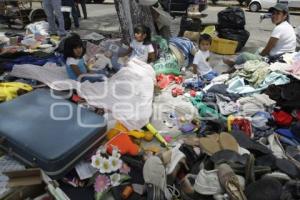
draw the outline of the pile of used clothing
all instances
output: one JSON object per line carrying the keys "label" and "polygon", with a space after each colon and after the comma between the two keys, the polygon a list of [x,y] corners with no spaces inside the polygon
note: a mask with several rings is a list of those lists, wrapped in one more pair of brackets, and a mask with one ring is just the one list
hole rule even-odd
{"label": "pile of used clothing", "polygon": [[[106,199],[193,200],[205,199],[226,200],[283,200],[300,199],[298,189],[300,174],[300,53],[287,54],[283,56],[283,62],[267,63],[261,60],[252,60],[236,67],[236,71],[230,74],[221,74],[210,81],[189,77],[189,69],[184,73],[180,70],[189,66],[197,49],[189,39],[178,37],[172,38],[168,41],[158,36],[152,38],[159,59],[151,65],[135,59],[131,60],[127,63],[117,59],[117,55],[127,50],[120,39],[108,39],[96,33],[84,35],[87,58],[98,57],[97,66],[99,70],[126,63],[126,67],[113,71],[106,81],[93,83],[87,81],[79,82],[68,78],[60,52],[63,42],[45,35],[43,31],[37,32],[38,26],[30,28],[34,35],[6,35],[13,41],[17,38],[14,51],[6,59],[5,54],[0,56],[1,67],[0,86],[0,116],[0,145],[5,151],[0,153],[0,198],[22,194],[21,198],[42,196],[35,199]],[[112,51],[110,59],[103,54],[108,50]],[[29,194],[24,194],[24,188],[33,189]],[[22,159],[18,163],[11,155]]]}

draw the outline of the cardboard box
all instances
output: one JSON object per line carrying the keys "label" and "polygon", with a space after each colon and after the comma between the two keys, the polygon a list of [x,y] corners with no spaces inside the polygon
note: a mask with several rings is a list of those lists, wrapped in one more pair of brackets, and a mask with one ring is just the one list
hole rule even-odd
{"label": "cardboard box", "polygon": [[9,172],[4,173],[4,175],[8,176],[9,179],[8,186],[12,188],[16,187],[25,186],[37,185],[42,184],[42,177],[40,169],[27,169],[25,170]]}
{"label": "cardboard box", "polygon": [[44,193],[45,193],[45,185],[36,185],[32,186],[29,186],[16,188],[3,198],[0,199],[3,200],[23,200],[27,198],[31,198],[31,199],[36,197]]}

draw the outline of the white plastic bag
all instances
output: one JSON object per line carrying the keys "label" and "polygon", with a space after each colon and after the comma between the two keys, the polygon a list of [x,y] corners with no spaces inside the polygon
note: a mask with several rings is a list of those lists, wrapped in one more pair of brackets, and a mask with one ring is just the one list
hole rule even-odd
{"label": "white plastic bag", "polygon": [[85,99],[91,105],[96,107],[103,108],[112,113],[113,118],[119,121],[131,130],[136,129],[140,129],[148,123],[152,113],[152,105],[155,77],[155,73],[152,67],[146,63],[136,59],[131,59],[126,66],[119,71],[106,82],[91,83],[87,81],[82,83],[80,87],[77,91],[79,95]]}
{"label": "white plastic bag", "polygon": [[39,22],[32,23],[26,26],[26,34],[32,34],[36,35],[35,34],[39,35],[48,36],[49,25],[48,22],[43,21],[39,21]]}

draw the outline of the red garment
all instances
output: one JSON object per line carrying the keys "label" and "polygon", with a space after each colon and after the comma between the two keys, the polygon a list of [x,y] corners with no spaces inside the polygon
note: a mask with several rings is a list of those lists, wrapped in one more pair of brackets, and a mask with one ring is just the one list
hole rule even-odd
{"label": "red garment", "polygon": [[272,113],[272,115],[275,121],[278,125],[285,126],[290,126],[293,120],[293,118],[289,113],[282,111],[276,111]]}
{"label": "red garment", "polygon": [[160,89],[164,89],[165,88],[170,84],[175,81],[176,84],[181,84],[183,82],[183,78],[182,76],[168,75],[160,74],[156,77],[157,81],[157,85],[158,85]]}
{"label": "red garment", "polygon": [[252,133],[252,128],[251,124],[249,120],[244,118],[237,118],[233,120],[232,125],[233,129],[237,128],[238,129],[242,131],[250,138],[252,138],[253,134]]}

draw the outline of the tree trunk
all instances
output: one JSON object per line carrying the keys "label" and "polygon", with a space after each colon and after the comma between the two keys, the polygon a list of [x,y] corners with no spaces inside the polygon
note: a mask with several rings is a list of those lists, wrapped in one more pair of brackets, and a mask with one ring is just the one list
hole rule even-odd
{"label": "tree trunk", "polygon": [[156,33],[154,23],[151,12],[151,8],[147,6],[141,6],[135,1],[137,0],[114,0],[118,16],[120,23],[123,39],[125,43],[129,44],[131,40],[134,36],[134,32],[133,31],[135,26],[139,24],[142,24],[148,26],[152,31],[152,33]]}

